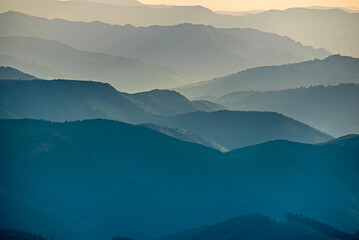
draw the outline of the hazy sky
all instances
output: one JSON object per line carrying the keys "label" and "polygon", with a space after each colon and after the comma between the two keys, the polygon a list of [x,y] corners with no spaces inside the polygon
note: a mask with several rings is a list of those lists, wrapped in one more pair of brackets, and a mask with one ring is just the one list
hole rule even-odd
{"label": "hazy sky", "polygon": [[201,5],[211,9],[215,11],[236,11],[257,10],[280,9],[284,9],[294,7],[322,6],[325,7],[338,7],[355,9],[359,9],[359,0],[138,0],[141,2],[147,4],[156,4],[179,5]]}

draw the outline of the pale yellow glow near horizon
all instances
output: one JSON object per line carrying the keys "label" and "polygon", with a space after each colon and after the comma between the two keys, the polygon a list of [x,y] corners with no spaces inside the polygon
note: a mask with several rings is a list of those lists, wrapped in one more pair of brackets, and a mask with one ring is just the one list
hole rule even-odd
{"label": "pale yellow glow near horizon", "polygon": [[200,5],[210,9],[214,11],[241,11],[258,10],[281,9],[279,10],[295,7],[308,7],[312,6],[331,7],[335,7],[346,8],[355,10],[359,10],[359,0],[138,0],[144,4],[153,4],[157,5],[161,4],[170,5],[187,6]]}

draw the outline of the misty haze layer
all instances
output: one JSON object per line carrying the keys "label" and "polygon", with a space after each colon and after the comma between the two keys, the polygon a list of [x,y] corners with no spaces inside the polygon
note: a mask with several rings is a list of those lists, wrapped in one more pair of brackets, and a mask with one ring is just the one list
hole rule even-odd
{"label": "misty haze layer", "polygon": [[[313,7],[281,10],[214,12],[202,6],[147,5],[135,0],[0,0],[0,240],[7,240],[157,240],[359,240],[359,33],[359,13],[352,9],[344,9],[342,1],[337,8]],[[273,1],[266,1],[259,10],[273,6]]]}

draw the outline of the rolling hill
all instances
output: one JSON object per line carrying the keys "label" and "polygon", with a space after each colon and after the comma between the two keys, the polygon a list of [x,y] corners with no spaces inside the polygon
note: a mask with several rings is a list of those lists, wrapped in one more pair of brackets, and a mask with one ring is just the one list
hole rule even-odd
{"label": "rolling hill", "polygon": [[173,115],[185,113],[189,112],[204,111],[208,112],[220,110],[224,110],[226,107],[207,101],[191,101],[186,98],[182,95],[177,92],[169,90],[157,90],[159,89],[146,92],[142,92],[131,94],[127,94],[128,97],[140,102],[150,107],[153,113],[160,115]]}
{"label": "rolling hill", "polygon": [[200,6],[185,7],[160,5],[147,5],[135,0],[0,0],[0,240],[106,240],[278,240],[359,240],[359,87],[359,58],[331,54],[329,50],[359,57],[359,13],[336,9],[299,8],[239,14],[234,12],[219,14]]}
{"label": "rolling hill", "polygon": [[24,61],[31,62],[47,67],[63,74],[68,79],[95,80],[110,83],[119,90],[126,91],[134,91],[147,90],[159,87],[165,88],[177,85],[182,82],[175,73],[165,66],[132,58],[111,55],[99,53],[81,51],[70,47],[56,41],[43,40],[38,38],[20,37],[2,37],[0,40],[0,53],[4,55]]}
{"label": "rolling hill", "polygon": [[[358,143],[358,135],[349,135],[344,137],[338,138],[323,144],[314,145],[302,144],[285,141],[273,141],[232,151],[226,155],[238,159],[247,159],[238,163],[243,167],[242,171],[247,171],[255,175],[258,182],[267,182],[271,189],[275,189],[279,186],[285,186],[286,190],[282,189],[278,191],[275,190],[277,199],[284,197],[288,199],[296,199],[298,205],[290,211],[303,214],[322,221],[325,223],[338,227],[337,221],[333,219],[321,219],[321,210],[310,207],[317,201],[321,201],[326,204],[332,204],[336,201],[343,203],[346,201],[340,196],[333,196],[333,198],[319,200],[322,196],[330,192],[332,187],[344,190],[348,184],[354,187],[353,181],[356,177],[355,169],[358,169],[358,154],[353,152]],[[338,216],[339,212],[345,212],[349,213],[356,219],[355,214],[349,206],[354,199],[348,200],[348,206],[337,208],[333,205],[334,215]],[[308,196],[303,196],[312,188],[317,188],[319,191]],[[347,164],[347,170],[344,170],[337,161],[343,161],[342,163]],[[355,198],[355,190],[351,190],[347,193]],[[308,208],[305,212],[298,209],[302,206],[307,206]],[[315,168],[321,168],[322,174],[316,172]],[[298,188],[297,182],[301,182],[305,184]],[[348,232],[356,232],[355,228],[352,224],[353,229]],[[282,183],[283,179],[290,180],[286,183]],[[326,181],[319,176],[325,176]],[[350,220],[351,224],[357,220]],[[340,227],[338,228],[344,230],[344,228]],[[296,177],[291,176],[293,173]],[[255,169],[255,173],[251,171]]]}
{"label": "rolling hill", "polygon": [[[225,240],[235,240],[239,239],[244,240],[261,240],[265,239],[270,240],[339,240],[355,240],[355,237],[343,232],[337,230],[319,222],[306,218],[289,214],[287,220],[278,222],[266,216],[259,214],[232,218],[216,224],[200,228],[185,231],[162,238],[159,239],[164,240]],[[308,226],[308,224],[314,222],[322,228]]]}
{"label": "rolling hill", "polygon": [[234,92],[218,98],[211,98],[211,100],[223,105],[230,109],[246,111],[246,110],[263,111],[273,111],[281,113],[300,121],[308,124],[313,127],[329,134],[337,137],[353,133],[359,133],[359,113],[357,105],[359,101],[359,85],[355,84],[341,84],[334,86],[315,86],[307,88],[301,88],[277,91],[259,92]]}
{"label": "rolling hill", "polygon": [[186,129],[207,137],[213,140],[223,146],[229,149],[233,149],[277,139],[283,139],[308,143],[317,143],[326,141],[332,138],[329,135],[314,129],[309,126],[280,114],[272,112],[230,111],[217,111],[215,112],[192,112],[174,116],[170,116],[161,121],[161,125],[166,125]]}
{"label": "rolling hill", "polygon": [[323,58],[329,55],[327,51],[306,46],[289,38],[252,29],[220,29],[205,25],[184,24],[169,26],[136,27],[131,25],[111,25],[100,22],[72,22],[58,19],[52,20],[29,16],[16,12],[8,12],[0,15],[0,25],[1,31],[0,36],[26,36],[58,41],[72,47],[86,51],[107,53],[107,54],[132,57],[167,65],[186,80],[193,82],[202,81],[232,73],[246,68],[274,64],[282,64],[298,62],[316,58]]}
{"label": "rolling hill", "polygon": [[194,100],[196,101],[191,101],[194,105],[198,107],[200,111],[209,112],[223,110],[227,110],[226,107],[223,106],[219,104],[206,100]]}
{"label": "rolling hill", "polygon": [[207,95],[218,96],[222,96],[237,91],[260,91],[281,90],[291,88],[307,87],[315,85],[334,85],[342,83],[359,83],[359,59],[337,55],[333,55],[322,60],[313,60],[300,63],[276,66],[270,66],[254,68],[243,71],[223,77],[177,88],[175,89],[189,98],[196,98]]}
{"label": "rolling hill", "polygon": [[[145,127],[128,125],[123,123],[105,120],[93,120],[81,122],[61,123],[27,120],[1,120],[1,173],[1,212],[7,215],[0,219],[0,228],[13,228],[19,225],[38,233],[58,239],[69,239],[76,232],[80,232],[88,239],[98,239],[99,233],[108,238],[124,232],[140,238],[160,236],[165,231],[175,230],[182,226],[189,226],[200,219],[200,215],[187,223],[177,219],[172,223],[168,222],[169,217],[181,210],[183,216],[189,216],[200,204],[200,197],[206,195],[210,198],[212,190],[219,194],[218,198],[224,198],[226,195],[215,189],[211,183],[206,183],[206,176],[200,176],[193,171],[203,171],[211,177],[211,165],[219,163],[223,155],[215,150],[200,145],[183,142]],[[15,175],[8,166],[16,163],[19,156],[12,155],[15,146],[26,160],[22,165],[23,170],[18,168]],[[81,228],[67,227],[60,228],[58,218],[68,217]],[[185,176],[186,180],[182,179],[183,189],[173,187],[179,179]],[[6,204],[9,197],[11,202],[15,199],[23,200],[16,206]],[[51,215],[42,215],[45,209],[54,215],[53,221],[47,221]],[[27,210],[27,204],[35,203],[37,208]],[[37,152],[33,147],[39,144],[45,148]],[[20,176],[27,182],[15,180],[11,176]],[[150,224],[147,219],[148,214],[153,215],[154,220]],[[97,235],[87,232],[86,223]],[[203,187],[202,193],[195,194],[198,186]],[[30,223],[21,212],[29,213]],[[24,138],[16,136],[16,132],[20,133]],[[193,196],[188,195],[187,191],[194,192]],[[140,231],[135,225],[142,225]],[[35,185],[39,186],[38,191],[34,189]],[[133,206],[138,207],[135,214]],[[64,173],[66,178],[60,177]]]}
{"label": "rolling hill", "polygon": [[22,72],[16,69],[9,67],[0,66],[0,80],[33,80],[37,78],[33,76]]}
{"label": "rolling hill", "polygon": [[0,114],[1,118],[23,118],[44,119],[52,121],[68,121],[101,118],[117,120],[133,123],[153,122],[156,117],[199,111],[215,111],[225,108],[217,104],[206,101],[196,101],[192,102],[177,92],[168,90],[154,90],[147,92],[142,92],[134,94],[130,94],[118,91],[108,84],[98,82],[86,81],[62,80],[38,80],[30,81],[2,80],[0,83]]}
{"label": "rolling hill", "polygon": [[285,141],[274,141],[233,151],[226,154],[200,145],[181,141],[144,127],[106,120],[89,120],[76,122],[54,123],[37,120],[0,120],[0,192],[1,196],[0,207],[3,216],[0,220],[0,228],[16,228],[63,240],[82,234],[82,238],[91,239],[108,238],[112,236],[130,236],[136,239],[154,238],[182,230],[214,223],[232,216],[261,212],[277,218],[288,212],[298,212],[350,233],[357,231],[359,224],[357,202],[359,198],[358,179],[358,136],[354,135],[317,145],[302,144]]}
{"label": "rolling hill", "polygon": [[[251,214],[253,215],[242,216],[229,219],[213,225],[184,231],[159,238],[161,240],[184,240],[213,239],[220,240],[224,239],[231,240],[241,239],[246,240],[280,239],[303,240],[356,240],[358,239],[355,234],[353,235],[340,231],[332,227],[315,220],[298,215],[290,214],[286,214],[286,221],[279,221],[279,222],[261,214]],[[24,231],[3,229],[5,230],[0,230],[0,237],[4,240],[15,240],[19,239],[24,240],[44,240],[48,239],[40,235],[32,234]],[[124,240],[132,240],[131,238],[125,237],[113,237],[113,239]]]}
{"label": "rolling hill", "polygon": [[114,119],[126,122],[140,123],[156,117],[141,103],[127,97],[123,94],[114,89],[111,85],[97,82],[65,80],[57,80],[11,81],[4,80],[0,82],[0,100],[1,118],[21,118],[44,119],[52,121],[69,121],[99,118]]}
{"label": "rolling hill", "polygon": [[13,230],[5,229],[1,229],[0,232],[0,238],[4,240],[14,240],[18,239],[27,240],[45,240],[48,238],[43,237],[40,235],[33,234],[23,231]]}
{"label": "rolling hill", "polygon": [[161,126],[153,124],[143,124],[141,125],[151,129],[167,135],[178,139],[187,142],[197,143],[223,152],[227,152],[229,150],[210,139],[201,135],[193,133],[193,132],[183,129],[167,126]]}
{"label": "rolling hill", "polygon": [[[2,80],[0,84],[0,118],[20,118],[43,119],[53,121],[69,121],[99,118],[117,120],[135,124],[150,123],[184,129],[211,139],[226,148],[231,149],[243,146],[264,142],[269,140],[280,139],[292,140],[309,143],[314,143],[329,140],[331,137],[308,126],[292,119],[276,113],[220,111],[208,113],[216,109],[216,104],[212,110],[212,104],[207,104],[207,109],[195,102],[191,102],[181,95],[173,91],[163,90],[156,90],[142,93],[130,94],[119,92],[109,85],[97,82],[89,82],[64,80],[6,81]],[[200,110],[211,110],[208,112],[200,112]]]}

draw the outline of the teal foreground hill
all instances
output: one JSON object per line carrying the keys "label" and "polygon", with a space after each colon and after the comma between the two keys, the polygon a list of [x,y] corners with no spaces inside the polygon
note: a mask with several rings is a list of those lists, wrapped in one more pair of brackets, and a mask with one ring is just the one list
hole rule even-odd
{"label": "teal foreground hill", "polygon": [[230,152],[226,154],[201,145],[181,141],[144,127],[106,120],[92,120],[62,123],[54,123],[38,120],[0,120],[0,213],[0,228],[15,229],[26,229],[32,232],[57,239],[109,239],[113,236],[130,236],[136,239],[146,239],[158,237],[183,230],[214,223],[233,216],[260,212],[278,218],[289,212],[296,212],[323,222],[350,233],[356,232],[359,228],[357,216],[359,195],[358,182],[359,137],[354,135],[319,145],[302,144],[285,141],[274,141]]}
{"label": "teal foreground hill", "polygon": [[300,215],[286,214],[286,221],[279,221],[279,222],[261,214],[256,214],[254,215],[250,215],[232,218],[222,222],[204,227],[180,232],[160,239],[163,240],[239,240],[237,239],[246,240],[328,240],[357,240],[356,235],[351,235],[309,218],[304,217]]}
{"label": "teal foreground hill", "polygon": [[[270,217],[259,214],[248,215],[232,218],[216,224],[189,230],[187,230],[177,233],[168,235],[159,239],[160,240],[232,240],[236,240],[240,239],[245,240],[289,240],[358,240],[356,234],[352,235],[339,230],[315,220],[298,215],[290,214],[290,213],[286,215],[286,221],[277,221],[270,218]],[[5,229],[0,231],[0,239],[7,240],[47,240],[48,238],[22,231]],[[133,240],[132,238],[126,237],[116,237],[111,238],[118,240]]]}

